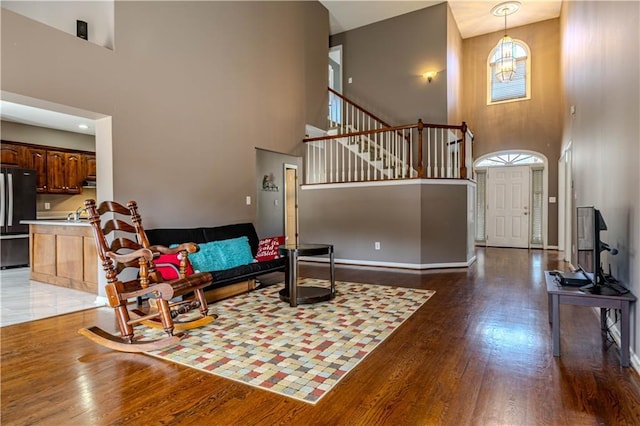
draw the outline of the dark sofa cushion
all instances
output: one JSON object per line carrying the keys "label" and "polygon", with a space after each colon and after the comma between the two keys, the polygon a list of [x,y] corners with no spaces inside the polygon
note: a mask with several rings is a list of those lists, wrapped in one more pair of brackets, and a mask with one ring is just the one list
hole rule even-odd
{"label": "dark sofa cushion", "polygon": [[218,271],[212,271],[211,273],[214,279],[213,285],[205,288],[204,290],[218,288],[230,284],[247,280],[268,273],[278,271],[282,272],[284,270],[286,259],[283,258],[260,262],[255,262],[247,265],[243,265],[229,269]]}
{"label": "dark sofa cushion", "polygon": [[230,239],[244,236],[248,237],[253,257],[256,257],[259,241],[254,225],[251,223],[241,223],[239,224],[234,224],[216,227],[211,227],[203,228],[204,234],[205,242],[209,242]]}
{"label": "dark sofa cushion", "polygon": [[204,233],[202,228],[160,228],[158,229],[144,230],[151,245],[163,245],[168,247],[172,244],[179,244],[187,242],[191,242],[200,244],[206,242]]}
{"label": "dark sofa cushion", "polygon": [[[259,241],[254,225],[250,223],[242,223],[216,227],[196,228],[163,228],[146,230],[147,237],[152,245],[159,244],[167,246],[177,243],[190,242],[201,244],[247,236],[254,258],[257,252]],[[228,269],[215,271],[205,271],[211,272],[214,278],[214,283],[204,289],[213,289],[254,278],[261,275],[277,271],[284,271],[286,263],[286,257],[272,260],[247,264]]]}

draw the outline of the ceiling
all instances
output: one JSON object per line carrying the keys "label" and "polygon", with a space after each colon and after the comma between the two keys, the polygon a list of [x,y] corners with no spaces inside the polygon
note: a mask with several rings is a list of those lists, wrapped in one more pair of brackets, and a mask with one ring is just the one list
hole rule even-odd
{"label": "ceiling", "polygon": [[[328,9],[330,17],[330,34],[336,34],[342,32],[441,3],[443,1],[367,1],[319,0]],[[504,29],[504,19],[494,16],[491,12],[492,8],[505,0],[481,0],[477,1],[459,0],[449,0],[448,2],[463,39],[502,30]],[[554,18],[560,16],[561,0],[518,0],[521,5],[518,11],[507,18],[508,27],[514,27]]]}
{"label": "ceiling", "polygon": [[[330,33],[335,34],[441,3],[443,1],[367,1],[319,0],[329,10],[330,20]],[[95,124],[93,120],[71,114],[66,114],[24,105],[2,99],[0,103],[0,117],[4,120],[79,133],[95,134]],[[504,26],[504,20],[491,14],[491,9],[503,0],[482,0],[478,1],[458,0],[448,0],[451,10],[463,39],[502,30]],[[521,6],[518,12],[508,17],[508,27],[514,27],[557,17],[560,15],[561,0],[520,0]],[[89,125],[87,129],[79,128],[81,124]]]}
{"label": "ceiling", "polygon": [[0,101],[0,115],[2,120],[35,126],[51,128],[71,132],[95,135],[95,120],[78,116],[30,106],[18,103],[9,102],[4,99]]}

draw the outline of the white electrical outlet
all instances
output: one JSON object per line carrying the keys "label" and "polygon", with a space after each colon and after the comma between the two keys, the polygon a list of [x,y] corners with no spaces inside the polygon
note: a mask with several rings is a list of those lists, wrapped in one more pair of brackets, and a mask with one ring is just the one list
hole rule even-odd
{"label": "white electrical outlet", "polygon": [[375,250],[380,250],[381,248],[380,242],[375,242],[374,245]]}
{"label": "white electrical outlet", "polygon": [[246,205],[251,205],[251,196],[246,196]]}
{"label": "white electrical outlet", "polygon": [[45,202],[44,205],[44,209],[46,210],[50,210],[51,207],[49,202]]}

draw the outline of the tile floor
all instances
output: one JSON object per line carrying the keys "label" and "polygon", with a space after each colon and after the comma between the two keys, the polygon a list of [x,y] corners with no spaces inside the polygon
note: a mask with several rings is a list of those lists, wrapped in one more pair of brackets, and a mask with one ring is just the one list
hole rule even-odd
{"label": "tile floor", "polygon": [[29,280],[29,268],[15,268],[11,269],[0,270],[0,327],[58,315],[71,312],[98,307],[101,303],[96,303],[96,295],[76,290]]}

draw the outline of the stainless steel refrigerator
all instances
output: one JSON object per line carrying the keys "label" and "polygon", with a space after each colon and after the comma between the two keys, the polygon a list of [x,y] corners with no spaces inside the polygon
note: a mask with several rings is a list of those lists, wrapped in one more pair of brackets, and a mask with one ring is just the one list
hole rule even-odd
{"label": "stainless steel refrigerator", "polygon": [[36,218],[36,170],[2,167],[0,171],[0,246],[1,255],[0,268],[29,265],[29,225],[20,224],[21,220],[32,220]]}

